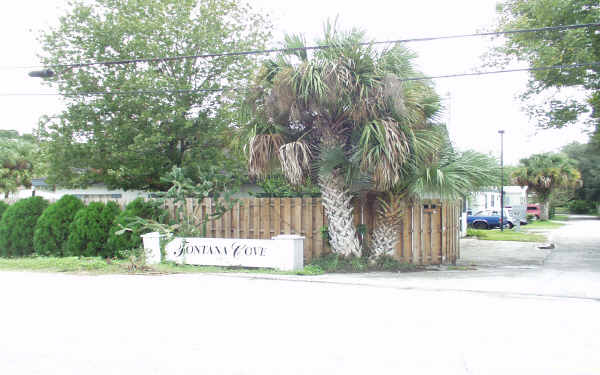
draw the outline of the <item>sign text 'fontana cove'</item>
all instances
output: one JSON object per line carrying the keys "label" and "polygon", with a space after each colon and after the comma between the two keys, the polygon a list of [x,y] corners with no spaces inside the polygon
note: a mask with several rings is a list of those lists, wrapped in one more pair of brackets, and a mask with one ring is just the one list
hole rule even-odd
{"label": "sign text 'fontana cove'", "polygon": [[303,264],[303,237],[293,236],[279,236],[272,240],[254,239],[193,238],[177,238],[167,244],[165,248],[167,260],[181,263],[199,265],[232,266],[271,268],[290,270],[301,269]]}

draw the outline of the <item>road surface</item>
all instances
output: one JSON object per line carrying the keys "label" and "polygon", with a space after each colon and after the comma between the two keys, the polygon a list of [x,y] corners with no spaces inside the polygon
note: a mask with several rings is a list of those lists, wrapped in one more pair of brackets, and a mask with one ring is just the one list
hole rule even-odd
{"label": "road surface", "polygon": [[49,374],[145,374],[446,374],[600,374],[600,220],[577,220],[554,232],[555,249],[547,253],[540,262],[528,264],[487,264],[475,270],[446,270],[407,274],[331,275],[313,277],[279,277],[242,275],[92,276],[16,272],[0,272],[2,289],[0,311],[0,374],[20,375]]}

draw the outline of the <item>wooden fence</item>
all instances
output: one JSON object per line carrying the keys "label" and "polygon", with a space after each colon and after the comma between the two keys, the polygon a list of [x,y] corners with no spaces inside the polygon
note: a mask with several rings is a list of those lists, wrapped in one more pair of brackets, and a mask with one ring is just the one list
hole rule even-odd
{"label": "wooden fence", "polygon": [[[306,262],[313,258],[330,251],[322,233],[327,227],[327,221],[320,198],[241,198],[234,207],[220,218],[206,223],[206,236],[212,238],[236,238],[267,239],[280,234],[297,234],[305,237],[304,256]],[[460,207],[459,202],[451,203],[436,201],[424,201],[420,203],[405,204],[401,228],[401,238],[395,250],[395,257],[401,261],[421,265],[454,264],[459,257]],[[356,202],[354,212],[355,224],[365,224],[367,229],[364,241],[368,241],[369,233],[377,225],[376,208],[376,201],[372,199],[362,203]],[[204,199],[199,204],[189,198],[186,202],[188,212],[195,212],[195,216],[200,217],[215,212],[215,203],[210,199]],[[114,200],[122,209],[130,202],[124,199],[98,198],[83,198],[85,204],[94,201],[108,202]],[[172,202],[166,205],[172,219],[176,214],[176,208]]]}
{"label": "wooden fence", "polygon": [[[306,237],[304,256],[306,261],[330,251],[322,234],[327,227],[327,221],[320,198],[241,198],[233,208],[220,218],[206,223],[206,236],[212,238],[242,238],[267,239],[280,234],[296,234]],[[459,245],[460,217],[459,204],[434,201],[427,201],[420,204],[406,204],[401,227],[401,238],[395,250],[395,257],[402,261],[422,265],[429,265],[455,263],[459,255]],[[377,224],[375,201],[368,201],[363,205],[356,203],[354,213],[355,224],[365,223],[367,229],[365,239]],[[214,202],[210,199],[204,199],[199,205],[192,200],[187,201],[187,212],[195,212],[198,218],[214,212]],[[168,207],[171,217],[175,217],[176,209],[171,202]]]}

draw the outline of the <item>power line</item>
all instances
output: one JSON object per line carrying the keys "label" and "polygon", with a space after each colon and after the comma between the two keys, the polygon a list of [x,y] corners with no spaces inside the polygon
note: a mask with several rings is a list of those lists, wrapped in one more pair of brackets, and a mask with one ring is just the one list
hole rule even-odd
{"label": "power line", "polygon": [[[118,65],[148,62],[157,62],[207,58],[256,55],[268,54],[282,52],[290,52],[314,50],[333,48],[333,45],[323,45],[319,46],[312,46],[292,48],[277,48],[258,50],[217,53],[207,54],[149,58],[128,59],[109,61],[100,61],[81,63],[28,66],[0,67],[0,69],[24,69],[47,68],[76,68],[100,65]],[[421,42],[451,39],[487,36],[504,35],[537,32],[566,30],[586,28],[600,27],[600,23],[588,23],[586,24],[576,24],[544,27],[540,28],[523,29],[478,33],[449,35],[445,36],[428,37],[405,39],[367,42],[358,43],[363,46],[370,45],[391,44]]]}
{"label": "power line", "polygon": [[[241,91],[247,88],[242,88],[228,87],[230,88],[206,89],[192,89],[138,90],[99,92],[81,92],[69,94],[51,93],[0,93],[0,96],[64,96],[68,97],[87,96],[112,95],[163,94],[182,94],[207,92]],[[585,63],[566,65],[559,65],[539,67],[520,68],[490,71],[451,74],[445,75],[417,77],[399,79],[401,82],[427,80],[447,78],[451,78],[488,75],[496,74],[529,71],[540,71],[558,69],[573,69],[600,66],[600,62],[592,62],[590,63]]]}
{"label": "power line", "polygon": [[600,66],[600,62],[594,62],[590,63],[586,63],[567,65],[560,65],[540,67],[518,68],[493,71],[489,71],[468,73],[463,73],[444,75],[434,76],[420,77],[400,79],[400,81],[411,81],[426,80],[470,76],[490,75],[492,74],[507,73],[529,71],[540,71],[558,69],[572,69],[596,66]]}

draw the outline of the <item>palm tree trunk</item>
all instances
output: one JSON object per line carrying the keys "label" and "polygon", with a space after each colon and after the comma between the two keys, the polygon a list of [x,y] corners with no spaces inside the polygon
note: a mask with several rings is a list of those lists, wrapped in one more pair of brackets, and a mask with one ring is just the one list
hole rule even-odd
{"label": "palm tree trunk", "polygon": [[542,201],[540,205],[540,219],[543,220],[549,220],[549,200],[547,201]]}
{"label": "palm tree trunk", "polygon": [[383,222],[378,224],[372,235],[372,257],[378,257],[384,255],[393,255],[397,244],[399,240],[399,233],[396,226],[389,223]]}
{"label": "palm tree trunk", "polygon": [[376,228],[372,235],[372,249],[374,258],[384,255],[394,255],[396,246],[400,240],[400,233],[401,221],[405,207],[401,196],[388,193],[385,199],[379,198],[379,205],[377,211],[377,217]]}
{"label": "palm tree trunk", "polygon": [[328,227],[330,239],[330,244],[333,252],[344,256],[353,255],[360,257],[362,254],[362,249],[358,239],[356,229],[354,225],[353,208],[350,202],[351,197],[348,191],[344,189],[344,185],[339,179],[332,176],[322,176],[319,183],[321,189],[323,205],[328,222]]}

